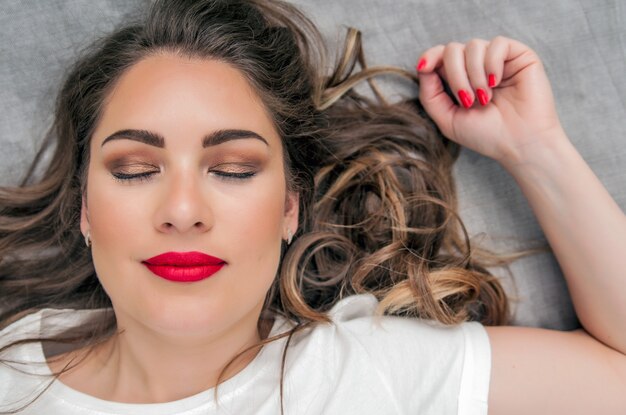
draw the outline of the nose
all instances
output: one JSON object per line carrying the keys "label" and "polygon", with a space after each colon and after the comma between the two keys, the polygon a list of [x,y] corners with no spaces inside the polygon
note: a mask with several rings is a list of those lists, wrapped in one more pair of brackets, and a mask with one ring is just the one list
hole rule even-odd
{"label": "nose", "polygon": [[155,214],[155,225],[160,232],[169,233],[187,233],[191,232],[200,233],[208,231],[212,227],[213,221],[213,215],[210,207],[198,178],[192,174],[182,175],[172,176],[167,184],[163,187]]}

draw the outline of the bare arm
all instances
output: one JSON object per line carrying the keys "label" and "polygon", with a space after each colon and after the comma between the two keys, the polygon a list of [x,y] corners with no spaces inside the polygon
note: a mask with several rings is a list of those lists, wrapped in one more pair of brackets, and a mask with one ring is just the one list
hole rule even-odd
{"label": "bare arm", "polygon": [[626,413],[626,360],[623,355],[599,342],[584,331],[563,332],[533,328],[517,327],[487,327],[492,350],[492,365],[488,405],[490,414],[522,415],[533,414],[557,414],[580,415],[596,414],[609,415],[622,415]]}
{"label": "bare arm", "polygon": [[548,141],[548,145],[532,155],[522,155],[505,166],[519,184],[535,213],[564,273],[577,313],[585,330],[572,333],[557,333],[544,330],[512,328],[488,328],[493,351],[492,385],[490,396],[490,413],[528,413],[540,409],[545,413],[565,412],[569,414],[586,414],[591,413],[626,414],[626,295],[626,217],[582,158],[562,132]]}
{"label": "bare arm", "polygon": [[[550,86],[541,63],[535,53],[523,44],[506,38],[497,38],[492,41],[474,40],[465,45],[455,44],[433,47],[421,56],[428,64],[422,65],[420,98],[426,109],[445,135],[465,146],[499,161],[514,177],[530,203],[565,275],[583,330],[569,333],[517,327],[500,327],[488,328],[492,351],[492,374],[489,402],[491,414],[564,413],[626,413],[626,217],[566,137],[556,115]],[[444,93],[439,77],[444,77],[459,97],[457,105]]]}
{"label": "bare arm", "polygon": [[505,167],[512,174],[530,203],[564,273],[577,314],[585,330],[598,340],[626,355],[626,216],[563,133],[547,141],[548,145],[530,155],[518,156],[518,160],[509,162]]}

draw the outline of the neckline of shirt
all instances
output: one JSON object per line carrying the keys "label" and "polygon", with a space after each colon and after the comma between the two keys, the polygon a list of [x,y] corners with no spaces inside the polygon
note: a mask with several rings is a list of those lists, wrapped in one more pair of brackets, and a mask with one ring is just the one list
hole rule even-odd
{"label": "neckline of shirt", "polygon": [[[200,408],[209,409],[217,407],[214,398],[214,387],[188,397],[173,401],[161,403],[127,403],[104,400],[79,391],[66,385],[59,380],[55,380],[46,393],[65,404],[89,410],[115,414],[122,413],[140,413],[144,415],[162,415],[171,414],[174,409],[179,412]],[[285,338],[271,342],[264,346],[250,363],[237,374],[218,385],[218,401],[219,405],[227,404],[234,398],[238,396],[258,378],[264,374],[273,378],[280,379],[280,365],[276,363],[281,361],[280,357],[284,346]],[[287,325],[285,319],[281,316],[277,316],[269,335],[272,336],[284,332]],[[29,344],[33,356],[39,361],[45,362],[46,360],[41,342]],[[74,314],[74,319],[79,320],[95,310],[80,310],[78,316]],[[48,365],[44,363],[40,374],[50,376],[52,373]],[[42,316],[47,312],[45,308],[38,313]],[[39,318],[39,327],[40,333],[43,318]],[[70,310],[75,314],[77,310]]]}

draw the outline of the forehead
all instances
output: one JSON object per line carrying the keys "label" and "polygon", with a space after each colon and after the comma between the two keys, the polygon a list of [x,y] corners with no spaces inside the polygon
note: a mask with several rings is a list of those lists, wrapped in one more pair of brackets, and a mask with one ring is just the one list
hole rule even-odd
{"label": "forehead", "polygon": [[101,137],[109,130],[124,128],[158,129],[166,138],[170,134],[177,135],[186,133],[195,135],[221,129],[249,129],[262,135],[280,141],[273,122],[260,97],[241,72],[226,63],[216,60],[186,58],[168,54],[160,54],[147,57],[132,66],[121,76],[104,102],[102,116],[94,138]]}

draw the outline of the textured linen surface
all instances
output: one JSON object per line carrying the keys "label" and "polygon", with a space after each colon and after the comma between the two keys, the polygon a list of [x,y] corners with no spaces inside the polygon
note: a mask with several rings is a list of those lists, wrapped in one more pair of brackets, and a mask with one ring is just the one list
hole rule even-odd
{"label": "textured linen surface", "polygon": [[[372,316],[378,301],[371,295],[347,297],[334,306],[330,313],[333,324],[320,326],[302,335],[294,336],[288,352],[284,384],[285,389],[284,400],[286,414],[409,414],[442,415],[451,414],[474,415],[486,414],[490,371],[490,351],[488,337],[482,325],[470,322],[453,328],[436,327],[414,319],[386,317],[377,322]],[[215,405],[212,389],[181,400],[159,404],[125,404],[97,399],[57,382],[39,399],[21,415],[93,415],[116,414],[132,415],[261,414],[274,415],[280,413],[279,379],[283,340],[266,345],[247,367],[221,385],[218,390],[219,408]],[[48,309],[22,319],[0,333],[1,343],[30,334],[49,333],[71,326],[89,314],[66,310],[59,312]],[[0,366],[0,409],[45,386],[39,378],[28,377],[4,366]],[[39,344],[17,348],[9,357],[18,361],[44,361],[43,352]],[[286,330],[285,320],[277,320],[270,334],[277,334]],[[46,365],[39,366],[29,365],[26,370],[37,368],[37,374],[50,373]]]}
{"label": "textured linen surface", "polygon": [[[622,208],[626,207],[626,3],[619,0],[488,1],[418,0],[296,0],[318,24],[331,45],[337,45],[344,35],[346,25],[362,29],[369,64],[390,64],[412,69],[419,53],[430,46],[477,37],[488,39],[498,35],[513,37],[531,46],[542,57],[552,83],[561,120],[572,141]],[[146,2],[142,0],[111,0],[105,1],[71,0],[2,0],[0,8],[0,183],[16,183],[50,122],[53,98],[64,69],[83,46],[112,28],[128,14]],[[472,236],[488,235],[483,242],[502,251],[528,246],[534,241],[543,241],[543,235],[527,203],[513,181],[497,163],[464,149],[455,169],[462,216]],[[514,324],[570,329],[578,326],[565,284],[554,257],[550,254],[540,254],[516,262],[512,267],[513,280],[502,270],[494,270],[504,278],[508,291],[520,301],[515,310]],[[383,88],[399,97],[416,95],[416,88],[403,82],[383,82]]]}

